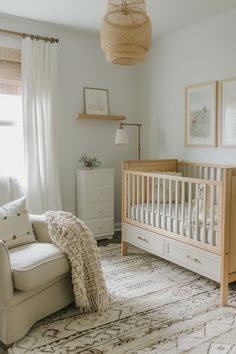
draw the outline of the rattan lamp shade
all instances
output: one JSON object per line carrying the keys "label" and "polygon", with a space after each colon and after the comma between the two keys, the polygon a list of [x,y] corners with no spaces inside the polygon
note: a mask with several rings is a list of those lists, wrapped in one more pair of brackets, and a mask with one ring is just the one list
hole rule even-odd
{"label": "rattan lamp shade", "polygon": [[101,47],[105,52],[107,61],[116,64],[127,65],[131,65],[143,62],[147,51],[150,49],[152,32],[151,27],[151,22],[146,13],[146,6],[144,0],[109,0],[107,13],[103,18],[101,30]]}

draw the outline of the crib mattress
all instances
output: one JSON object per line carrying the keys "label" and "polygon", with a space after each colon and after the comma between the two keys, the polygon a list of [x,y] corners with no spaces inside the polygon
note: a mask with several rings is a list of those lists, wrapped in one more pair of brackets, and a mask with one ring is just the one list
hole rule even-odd
{"label": "crib mattress", "polygon": [[[164,210],[164,204],[162,203],[159,204],[159,215],[157,212],[157,203],[152,204],[152,203],[147,204],[147,203],[131,206],[131,219],[169,231],[176,233],[180,233],[181,229],[185,237],[189,237],[188,208],[188,203],[185,201],[183,211],[183,221],[182,218],[182,203],[178,203],[178,217],[176,220],[176,204],[173,202],[170,209],[169,203],[165,204],[165,213]],[[217,222],[214,223],[213,232],[213,236],[210,225],[206,223],[206,232],[204,236],[204,230],[200,222],[198,226],[198,235],[196,233],[195,221],[193,217],[191,227],[191,238],[200,240],[210,244],[216,244],[216,240]],[[170,215],[170,210],[171,212],[171,218]]]}

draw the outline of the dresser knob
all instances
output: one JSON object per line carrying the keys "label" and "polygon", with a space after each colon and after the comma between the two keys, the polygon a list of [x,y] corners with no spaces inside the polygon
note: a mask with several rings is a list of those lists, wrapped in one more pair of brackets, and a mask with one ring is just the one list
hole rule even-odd
{"label": "dresser knob", "polygon": [[99,209],[98,212],[100,215],[102,213],[102,209]]}
{"label": "dresser knob", "polygon": [[98,229],[101,230],[102,228],[101,224],[100,226],[99,224]]}

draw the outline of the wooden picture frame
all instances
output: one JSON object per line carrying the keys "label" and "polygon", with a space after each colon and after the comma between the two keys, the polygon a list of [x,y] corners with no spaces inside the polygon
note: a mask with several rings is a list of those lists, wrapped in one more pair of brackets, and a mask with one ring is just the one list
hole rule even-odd
{"label": "wooden picture frame", "polygon": [[106,89],[94,88],[84,87],[84,100],[85,114],[98,115],[109,115],[108,94],[108,90]]}
{"label": "wooden picture frame", "polygon": [[185,89],[185,100],[186,104],[185,109],[185,146],[190,147],[216,147],[217,141],[216,142],[217,120],[217,82],[215,81],[209,82],[188,86]]}
{"label": "wooden picture frame", "polygon": [[218,99],[219,104],[218,108],[219,132],[219,146],[223,147],[227,147],[236,148],[236,77],[232,78],[226,79],[219,82]]}

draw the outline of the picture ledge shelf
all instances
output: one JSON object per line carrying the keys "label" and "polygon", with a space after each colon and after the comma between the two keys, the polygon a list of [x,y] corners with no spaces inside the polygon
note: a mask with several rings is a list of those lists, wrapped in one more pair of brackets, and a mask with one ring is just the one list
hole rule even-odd
{"label": "picture ledge shelf", "polygon": [[81,113],[77,114],[76,118],[83,119],[92,119],[109,120],[126,120],[126,116],[122,115],[100,115],[88,114],[84,114]]}

